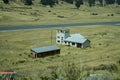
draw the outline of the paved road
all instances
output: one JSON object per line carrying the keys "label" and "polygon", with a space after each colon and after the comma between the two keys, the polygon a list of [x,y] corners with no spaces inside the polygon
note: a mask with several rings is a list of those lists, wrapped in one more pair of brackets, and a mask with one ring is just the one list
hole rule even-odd
{"label": "paved road", "polygon": [[61,24],[47,25],[34,25],[20,26],[5,26],[1,27],[3,26],[0,27],[0,31],[4,31],[17,30],[24,30],[33,29],[46,28],[60,28],[67,27],[71,27],[75,26],[73,27],[77,26],[81,26],[79,27],[83,26],[87,26],[100,25],[120,25],[120,21],[115,21],[117,22],[100,22],[86,23],[77,23],[65,24]]}

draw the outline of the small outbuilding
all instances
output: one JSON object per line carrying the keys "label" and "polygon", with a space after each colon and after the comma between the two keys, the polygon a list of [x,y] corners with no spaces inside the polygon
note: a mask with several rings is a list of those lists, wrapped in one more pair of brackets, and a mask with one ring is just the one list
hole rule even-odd
{"label": "small outbuilding", "polygon": [[33,48],[29,51],[31,51],[30,56],[31,57],[38,58],[39,57],[52,56],[50,55],[60,54],[60,48],[56,46],[45,46],[43,47]]}

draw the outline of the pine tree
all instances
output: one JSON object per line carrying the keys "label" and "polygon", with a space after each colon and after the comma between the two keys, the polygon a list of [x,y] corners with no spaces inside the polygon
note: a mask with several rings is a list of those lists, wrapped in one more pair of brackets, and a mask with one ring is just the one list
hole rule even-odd
{"label": "pine tree", "polygon": [[103,0],[99,0],[100,5],[103,6]]}
{"label": "pine tree", "polygon": [[41,0],[41,4],[44,5],[50,5],[48,6],[53,7],[54,4],[55,6],[56,1],[58,4],[58,0]]}
{"label": "pine tree", "polygon": [[4,0],[2,1],[6,4],[9,4],[9,0]]}
{"label": "pine tree", "polygon": [[75,2],[75,6],[76,6],[78,10],[80,6],[82,3],[83,5],[83,0],[76,0]]}
{"label": "pine tree", "polygon": [[73,0],[64,0],[68,3],[73,4]]}
{"label": "pine tree", "polygon": [[117,4],[120,5],[120,0],[116,0]]}
{"label": "pine tree", "polygon": [[115,2],[115,0],[105,0],[106,4],[114,4]]}
{"label": "pine tree", "polygon": [[91,7],[95,5],[95,0],[88,0],[89,6]]}
{"label": "pine tree", "polygon": [[25,5],[32,5],[32,3],[33,5],[32,0],[25,0]]}

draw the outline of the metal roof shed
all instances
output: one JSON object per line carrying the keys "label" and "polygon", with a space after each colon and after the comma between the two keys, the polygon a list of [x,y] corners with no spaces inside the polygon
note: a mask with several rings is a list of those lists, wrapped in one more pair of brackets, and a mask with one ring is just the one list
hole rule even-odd
{"label": "metal roof shed", "polygon": [[65,39],[65,41],[74,42],[79,43],[83,43],[88,39],[86,39],[80,34],[72,34],[71,36]]}
{"label": "metal roof shed", "polygon": [[78,47],[83,48],[91,46],[90,45],[90,41],[80,34],[71,34],[73,35],[69,35],[71,36],[69,37],[64,40],[67,45]]}
{"label": "metal roof shed", "polygon": [[32,47],[30,56],[33,57],[37,58],[38,57],[43,57],[57,54],[60,54],[60,48],[56,46],[45,46],[43,47],[33,48]]}

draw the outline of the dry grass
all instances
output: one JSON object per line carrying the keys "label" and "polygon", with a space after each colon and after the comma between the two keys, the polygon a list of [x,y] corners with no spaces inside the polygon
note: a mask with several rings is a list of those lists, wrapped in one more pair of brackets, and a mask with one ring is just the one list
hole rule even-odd
{"label": "dry grass", "polygon": [[[102,8],[104,7],[94,7],[90,8],[86,6],[85,5],[81,6],[79,10],[75,9],[75,7],[76,6],[72,5],[66,3],[57,5],[54,7],[53,8],[41,6],[42,5],[34,5],[30,7],[25,6],[20,4],[12,3],[10,5],[6,5],[1,3],[0,4],[3,8],[0,8],[0,26],[4,26],[17,25],[32,25],[49,24],[55,24],[72,23],[89,22],[93,22],[110,21],[119,21],[120,17],[120,14],[118,14],[120,10],[119,11],[119,7],[115,8],[114,6],[109,6]],[[91,15],[89,14],[93,12],[97,12],[99,14],[97,15]],[[114,14],[114,16],[106,16],[109,14]],[[20,8],[20,7],[25,7],[30,9],[28,9]],[[62,18],[58,16],[63,16]],[[19,7],[19,8],[15,8],[15,7]]]}
{"label": "dry grass", "polygon": [[[79,67],[81,63],[84,66],[91,66],[89,67],[97,66],[101,64],[109,64],[113,63],[116,64],[116,63],[120,58],[120,46],[119,41],[120,43],[120,37],[119,32],[120,34],[120,30],[119,26],[100,26],[96,27],[88,27],[74,28],[70,28],[72,34],[73,33],[80,33],[85,36],[89,39],[91,40],[91,48],[83,49],[71,47],[61,45],[57,45],[61,48],[61,53],[59,57],[58,55],[44,58],[37,59],[33,59],[28,57],[31,48],[42,46],[51,45],[51,30],[53,34],[53,39],[52,44],[55,45],[56,45],[55,40],[55,29],[46,29],[32,30],[22,31],[4,32],[0,32],[0,70],[11,69],[13,69],[17,71],[34,71],[38,70],[47,69],[48,67],[60,65],[67,62],[73,62],[78,65]],[[106,74],[106,71],[105,72]]]}

